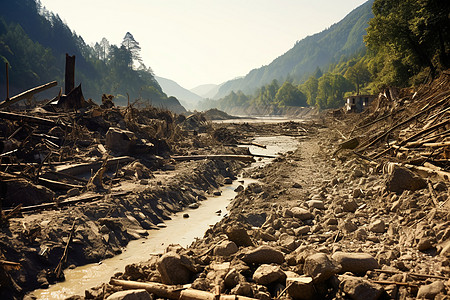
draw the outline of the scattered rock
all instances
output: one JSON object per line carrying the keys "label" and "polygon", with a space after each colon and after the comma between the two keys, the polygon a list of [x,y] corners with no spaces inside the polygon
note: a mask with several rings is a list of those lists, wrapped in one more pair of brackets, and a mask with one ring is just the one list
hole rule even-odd
{"label": "scattered rock", "polygon": [[244,190],[244,187],[241,185],[240,185],[234,190],[237,194],[238,193]]}
{"label": "scattered rock", "polygon": [[323,201],[321,200],[311,200],[307,201],[307,204],[309,208],[325,209],[325,206]]}
{"label": "scattered rock", "polygon": [[362,190],[359,188],[357,188],[353,190],[352,194],[353,198],[358,198],[362,196],[363,194]]}
{"label": "scattered rock", "polygon": [[109,127],[109,128],[106,134],[106,148],[117,154],[129,154],[131,150],[136,143],[137,139],[133,132],[115,127]]}
{"label": "scattered rock", "polygon": [[357,210],[358,206],[358,205],[354,199],[348,199],[344,201],[342,205],[342,209],[346,212],[355,212]]}
{"label": "scattered rock", "polygon": [[371,232],[378,233],[384,233],[386,230],[385,222],[383,220],[377,219],[379,220],[376,220],[369,225],[369,229]]}
{"label": "scattered rock", "polygon": [[200,204],[196,202],[194,203],[189,204],[188,208],[189,207],[191,209],[195,209],[199,208]]}
{"label": "scattered rock", "polygon": [[303,270],[305,275],[312,277],[315,283],[320,283],[325,281],[335,274],[339,271],[339,266],[333,261],[324,253],[317,253],[307,257],[304,264]]}
{"label": "scattered rock", "polygon": [[231,290],[231,294],[244,296],[251,297],[253,296],[253,292],[251,284],[246,282],[242,282],[237,285]]}
{"label": "scattered rock", "polygon": [[377,260],[369,254],[365,253],[356,253],[342,252],[338,251],[340,252],[336,252],[332,255],[332,259],[336,261],[341,267],[340,273],[351,272],[354,274],[363,274],[370,270],[380,268]]}
{"label": "scattered rock", "polygon": [[413,191],[425,188],[426,186],[426,182],[421,176],[417,175],[408,169],[397,165],[391,165],[392,169],[388,178],[386,185],[387,189],[392,192],[401,193],[405,190],[409,190]]}
{"label": "scattered rock", "polygon": [[263,245],[255,249],[250,250],[243,255],[242,259],[245,263],[252,264],[271,264],[269,263],[282,264],[284,261],[284,256],[282,252],[270,246]]}
{"label": "scattered rock", "polygon": [[286,276],[279,266],[275,266],[266,264],[263,264],[257,268],[253,275],[253,280],[258,284],[266,285],[269,284],[276,282],[281,282],[285,280]]}
{"label": "scattered rock", "polygon": [[362,278],[344,275],[339,276],[340,284],[340,289],[352,299],[355,300],[375,300],[379,299],[382,295],[384,290],[381,286],[370,282]]}
{"label": "scattered rock", "polygon": [[248,231],[244,228],[238,225],[234,225],[226,229],[226,234],[229,240],[234,242],[237,246],[245,246],[245,247],[249,246],[253,246],[253,242],[251,241],[250,237],[247,232]]}
{"label": "scattered rock", "polygon": [[417,296],[417,299],[434,299],[437,295],[445,290],[445,286],[443,282],[441,281],[436,281],[430,284],[420,286]]}
{"label": "scattered rock", "polygon": [[286,280],[286,286],[288,287],[287,292],[289,296],[296,300],[306,300],[313,299],[317,298],[317,297],[313,283],[313,278],[305,276],[301,276],[299,277],[288,277]]}
{"label": "scattered rock", "polygon": [[214,248],[214,255],[219,256],[228,256],[233,254],[237,252],[238,250],[238,246],[232,241],[223,241]]}
{"label": "scattered rock", "polygon": [[310,232],[310,226],[304,225],[306,226],[297,227],[299,228],[294,229],[295,236],[300,236],[306,234]]}
{"label": "scattered rock", "polygon": [[290,209],[294,217],[301,220],[306,220],[313,219],[314,217],[312,213],[308,210],[300,207],[294,207]]}
{"label": "scattered rock", "polygon": [[195,269],[191,261],[186,257],[173,252],[170,252],[165,254],[158,260],[157,265],[158,270],[161,275],[162,283],[167,284],[184,284],[189,283]]}

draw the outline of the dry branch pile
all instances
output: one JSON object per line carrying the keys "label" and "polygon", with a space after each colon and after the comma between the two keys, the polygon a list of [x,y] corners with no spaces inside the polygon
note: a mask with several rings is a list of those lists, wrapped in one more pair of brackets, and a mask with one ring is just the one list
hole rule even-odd
{"label": "dry branch pile", "polygon": [[381,161],[406,164],[410,168],[438,176],[445,180],[449,180],[450,138],[450,72],[444,72],[439,79],[434,81],[429,85],[424,85],[416,92],[404,90],[400,92],[394,89],[389,89],[378,97],[366,113],[361,121],[357,122],[351,133],[351,137],[356,137],[361,141],[355,151],[370,160]]}

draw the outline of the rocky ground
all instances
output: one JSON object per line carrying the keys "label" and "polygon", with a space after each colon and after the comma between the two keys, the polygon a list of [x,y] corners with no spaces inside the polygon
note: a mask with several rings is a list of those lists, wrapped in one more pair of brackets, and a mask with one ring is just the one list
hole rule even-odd
{"label": "rocky ground", "polygon": [[[87,290],[84,299],[149,299],[153,298],[192,299],[226,298],[225,294],[260,299],[447,299],[449,292],[450,261],[449,196],[448,161],[445,148],[434,151],[428,158],[433,164],[442,163],[444,167],[424,174],[417,171],[422,164],[412,166],[407,163],[417,162],[417,148],[409,149],[409,155],[394,147],[382,143],[369,154],[356,150],[369,148],[374,140],[371,130],[382,136],[387,130],[395,138],[413,140],[423,133],[423,123],[437,122],[438,137],[447,134],[449,91],[440,92],[433,101],[426,91],[427,102],[422,104],[411,101],[413,93],[398,100],[391,98],[390,118],[376,129],[366,127],[358,136],[362,143],[349,139],[360,121],[374,120],[379,108],[366,114],[342,116],[341,112],[333,112],[309,124],[285,123],[281,128],[308,133],[300,139],[298,150],[277,157],[272,164],[246,171],[246,176],[259,179],[260,183],[238,188],[238,196],[231,202],[229,215],[205,233],[204,237],[185,249],[176,245],[169,246],[166,252],[153,256],[149,261],[129,265],[123,273],[116,274],[110,283]],[[416,103],[417,109],[406,106],[395,108],[399,101]],[[405,124],[400,135],[391,129],[401,122]],[[419,112],[422,116],[425,110],[427,118],[409,118]],[[371,159],[381,152],[385,157],[380,160]],[[233,127],[239,132],[245,132],[244,125]],[[409,132],[419,125],[420,131]],[[446,139],[438,144],[446,147]],[[182,284],[191,284],[187,290]],[[83,299],[75,295],[72,299]],[[149,283],[163,283],[156,286]]]}
{"label": "rocky ground", "polygon": [[[204,237],[187,249],[172,247],[164,255],[155,257],[147,262],[129,266],[123,274],[116,274],[118,279],[160,282],[167,284],[179,284],[192,283],[192,288],[261,299],[282,298],[305,299],[395,299],[447,297],[449,272],[448,247],[448,183],[440,180],[432,183],[440,201],[438,206],[433,203],[428,189],[405,190],[400,193],[391,192],[387,186],[396,184],[392,175],[384,174],[379,167],[347,154],[333,158],[333,153],[340,138],[338,133],[327,127],[310,127],[310,138],[301,141],[298,150],[282,156],[266,167],[248,172],[248,176],[260,179],[261,184],[252,184],[247,188],[241,190],[231,206],[229,215],[206,233]],[[86,299],[103,297],[103,288],[86,292]],[[110,293],[118,288],[107,285],[105,290]]]}

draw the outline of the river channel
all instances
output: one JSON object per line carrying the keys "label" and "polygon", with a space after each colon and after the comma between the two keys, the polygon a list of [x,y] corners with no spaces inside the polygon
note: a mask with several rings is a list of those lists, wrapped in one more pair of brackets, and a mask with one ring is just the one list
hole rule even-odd
{"label": "river channel", "polygon": [[[202,237],[207,229],[219,221],[227,212],[227,206],[236,195],[235,188],[241,184],[245,186],[258,180],[240,177],[230,185],[226,185],[221,188],[221,196],[210,197],[202,202],[198,209],[189,209],[171,216],[171,220],[166,221],[167,228],[148,231],[149,235],[145,238],[132,241],[124,248],[122,253],[112,258],[106,259],[98,263],[90,264],[72,269],[64,270],[66,281],[52,285],[47,289],[40,289],[33,292],[37,299],[64,299],[73,295],[84,295],[85,290],[108,281],[115,273],[124,271],[126,265],[148,260],[151,254],[163,253],[167,246],[171,244],[179,244],[184,247],[188,246],[197,238]],[[272,156],[296,149],[298,142],[294,137],[282,136],[273,136],[269,137],[257,137],[254,141],[259,144],[266,145],[266,149],[250,146],[249,150],[253,154]],[[270,158],[260,158],[250,167],[259,167],[270,162]],[[182,218],[185,213],[189,213],[189,218]]]}

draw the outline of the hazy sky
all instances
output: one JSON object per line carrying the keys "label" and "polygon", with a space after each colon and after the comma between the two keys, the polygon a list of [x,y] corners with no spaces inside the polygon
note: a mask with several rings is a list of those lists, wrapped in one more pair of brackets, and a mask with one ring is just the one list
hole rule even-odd
{"label": "hazy sky", "polygon": [[218,84],[233,78],[246,75],[250,70],[267,64],[293,47],[296,41],[321,31],[339,21],[352,10],[366,1],[364,0],[124,0],[78,0],[74,2],[58,0],[41,0],[42,4],[49,10],[60,16],[77,34],[82,36],[87,44],[98,42],[105,36],[112,44],[119,45],[128,30],[140,44],[145,65],[151,67],[156,75],[171,79],[188,89],[204,84],[213,83]]}

